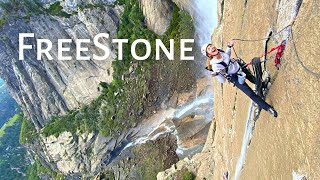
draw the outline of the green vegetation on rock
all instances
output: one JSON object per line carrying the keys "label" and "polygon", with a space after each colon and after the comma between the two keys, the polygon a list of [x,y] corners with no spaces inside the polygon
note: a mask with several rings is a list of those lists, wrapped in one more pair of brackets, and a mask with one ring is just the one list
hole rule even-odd
{"label": "green vegetation on rock", "polygon": [[101,105],[102,99],[100,96],[98,99],[93,101],[88,105],[86,105],[79,110],[75,110],[71,111],[65,115],[61,116],[53,117],[52,122],[46,125],[42,132],[45,136],[53,135],[57,136],[61,133],[65,131],[70,131],[68,132],[74,133],[78,130],[80,130],[80,132],[91,132],[97,129],[98,127],[97,123],[99,119],[100,115],[99,113],[99,109]]}
{"label": "green vegetation on rock", "polygon": [[[0,27],[8,22],[10,18],[15,19],[22,19],[29,20],[30,16],[34,14],[39,14],[44,12],[44,9],[38,1],[24,0],[18,1],[20,0],[10,0],[7,2],[0,2],[0,6],[2,10],[2,15],[0,19]],[[26,13],[24,14],[26,15],[19,15],[23,12],[19,12],[18,14],[15,13],[21,10]]]}
{"label": "green vegetation on rock", "polygon": [[[28,160],[26,149],[19,144],[19,132],[21,125],[21,119],[22,119],[20,114],[16,114],[4,125],[2,126],[6,126],[5,130],[1,129],[5,131],[2,135],[0,147],[0,179],[6,179],[10,180],[17,179],[24,179],[24,174],[27,170],[29,163],[29,158]],[[9,113],[11,114],[13,112],[8,111],[5,113]],[[2,120],[4,119],[0,119],[0,121]],[[10,126],[7,125],[10,124]]]}
{"label": "green vegetation on rock", "polygon": [[137,171],[136,175],[137,173],[136,179],[143,180],[148,180],[157,179],[156,177],[158,173],[159,172],[163,171],[166,169],[170,168],[172,164],[177,163],[179,159],[175,152],[176,146],[174,143],[176,143],[176,139],[169,136],[167,137],[161,138],[152,142],[148,142],[145,144],[139,147],[133,148],[133,152],[138,160]]}
{"label": "green vegetation on rock", "polygon": [[29,180],[40,180],[39,176],[45,174],[56,180],[63,180],[64,178],[63,174],[59,173],[56,172],[48,168],[41,164],[40,160],[38,159],[36,159],[34,163],[31,165],[27,171],[27,175],[26,179]]}
{"label": "green vegetation on rock", "polygon": [[[124,154],[120,155],[120,161],[116,160],[100,173],[100,179],[114,179],[114,177],[118,177],[118,174],[120,174],[124,177],[130,177],[130,180],[153,180],[157,179],[158,172],[164,171],[180,160],[176,153],[177,143],[176,139],[174,135],[169,135],[167,136],[163,136],[153,141],[147,141],[146,143],[132,147],[127,152],[123,152]],[[116,166],[118,168],[112,168]],[[127,157],[124,159],[122,158]]]}
{"label": "green vegetation on rock", "polygon": [[20,132],[20,136],[19,140],[20,144],[26,144],[30,143],[38,137],[37,131],[36,130],[34,126],[31,122],[24,118],[22,118],[22,123]]}
{"label": "green vegetation on rock", "polygon": [[46,14],[47,13],[56,16],[69,18],[71,15],[63,10],[63,8],[60,4],[60,0],[52,4],[46,9],[39,3],[41,2],[30,0],[20,0],[22,1],[14,0],[10,0],[7,2],[0,2],[0,6],[2,10],[2,15],[0,19],[0,27],[5,24],[7,23],[10,18],[17,19],[22,19],[29,20],[32,15]]}
{"label": "green vegetation on rock", "polygon": [[182,180],[195,180],[196,176],[191,172],[187,170],[183,172],[182,175]]}
{"label": "green vegetation on rock", "polygon": [[21,114],[15,114],[14,116],[9,119],[9,121],[8,121],[1,127],[0,132],[0,145],[1,143],[1,139],[5,134],[6,127],[7,128],[13,126],[16,121],[21,120],[21,116],[22,118]]}
{"label": "green vegetation on rock", "polygon": [[[39,1],[29,0],[10,0],[6,2],[0,2],[0,7],[2,10],[2,14],[0,18],[0,27],[8,22],[10,18],[17,19],[24,19],[28,21],[32,15],[46,14],[50,14],[50,15],[68,18],[70,18],[72,15],[78,13],[75,11],[71,13],[71,14],[63,10],[63,8],[61,5],[60,1],[57,1],[51,4],[48,8],[44,8],[40,3]],[[114,3],[114,5],[110,5],[102,3],[94,4],[84,4],[78,5],[79,10],[90,9],[99,8],[103,9],[106,6],[110,6],[114,7],[116,5],[122,5],[124,4],[124,0],[119,0]],[[19,11],[18,15],[14,12],[18,12]]]}
{"label": "green vegetation on rock", "polygon": [[54,3],[50,5],[50,6],[47,10],[48,13],[52,15],[63,17],[68,18],[72,15],[67,13],[68,12],[63,11],[63,7],[60,5],[60,1],[58,1]]}
{"label": "green vegetation on rock", "polygon": [[[135,61],[131,55],[130,50],[132,42],[137,39],[145,39],[151,42],[151,46],[154,47],[155,39],[159,38],[168,45],[168,39],[181,39],[187,35],[193,37],[193,32],[189,27],[193,27],[190,16],[186,12],[182,11],[176,6],[174,8],[174,16],[170,26],[165,35],[160,37],[148,30],[144,22],[144,17],[137,0],[125,0],[124,11],[121,18],[121,23],[118,32],[118,39],[129,39],[129,43],[123,46],[123,60],[118,60],[113,62],[113,81],[109,84],[102,81],[98,88],[101,92],[100,96],[89,104],[84,106],[79,110],[72,110],[66,115],[54,117],[52,121],[43,128],[42,133],[46,136],[54,135],[57,136],[64,131],[68,131],[74,134],[78,129],[81,132],[87,132],[98,131],[101,135],[108,136],[117,136],[127,128],[135,125],[141,118],[145,110],[146,96],[149,90],[148,81],[151,77],[151,73],[155,67],[155,51],[153,49],[149,58],[143,61]],[[144,55],[146,48],[141,44],[136,47],[136,51],[138,55]],[[179,50],[179,43],[176,43],[174,48]]]}
{"label": "green vegetation on rock", "polygon": [[87,4],[83,5],[79,5],[78,7],[80,10],[89,9],[101,8],[101,9],[105,8],[106,5],[102,4]]}
{"label": "green vegetation on rock", "polygon": [[2,10],[2,14],[0,18],[0,27],[5,24],[7,23],[8,19],[8,13],[10,10],[10,3],[6,2],[8,3],[0,2],[0,7]]}

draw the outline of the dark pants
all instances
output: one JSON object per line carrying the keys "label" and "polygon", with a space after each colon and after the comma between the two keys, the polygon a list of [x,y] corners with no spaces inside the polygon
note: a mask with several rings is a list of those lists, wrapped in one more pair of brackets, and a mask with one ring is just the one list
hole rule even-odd
{"label": "dark pants", "polygon": [[238,82],[238,78],[237,74],[233,74],[228,76],[231,78],[228,78],[230,82],[231,82],[238,88],[248,96],[253,101],[258,104],[259,107],[267,111],[271,106],[264,101],[260,96],[256,95],[252,89],[248,86],[246,82],[243,83],[245,84],[239,84]]}
{"label": "dark pants", "polygon": [[246,75],[246,79],[250,81],[251,83],[255,84],[256,82],[256,80],[252,73],[246,68],[242,68],[242,70]]}

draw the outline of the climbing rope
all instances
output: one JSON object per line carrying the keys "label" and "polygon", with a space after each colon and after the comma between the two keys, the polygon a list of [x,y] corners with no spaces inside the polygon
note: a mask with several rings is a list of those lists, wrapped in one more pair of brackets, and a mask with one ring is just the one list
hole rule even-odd
{"label": "climbing rope", "polygon": [[[270,56],[272,57],[267,58],[266,57],[264,61],[261,62],[265,62],[272,58],[275,58],[275,65],[278,70],[279,70],[280,62],[282,56],[286,45],[289,40],[292,42],[293,48],[296,58],[299,63],[304,69],[306,72],[316,77],[316,78],[320,78],[320,73],[318,73],[314,72],[305,66],[301,60],[296,47],[294,37],[292,28],[295,22],[296,18],[297,17],[295,17],[290,24],[289,24],[283,28],[278,32],[275,34],[270,34],[268,37],[259,39],[242,39],[236,38],[232,39],[233,41],[252,42],[267,40],[279,34],[288,28],[289,28],[289,33],[288,37],[284,40],[283,39],[282,43],[277,46],[272,48],[272,49],[261,56],[260,57],[260,58],[264,57],[274,51],[277,50],[277,52],[275,56]],[[248,63],[243,66],[246,67],[250,65],[252,65],[252,61]],[[234,47],[233,46],[233,50],[237,58],[239,59]]]}
{"label": "climbing rope", "polygon": [[272,35],[270,34],[268,37],[260,39],[243,39],[235,38],[231,40],[236,41],[250,42],[261,41],[271,39],[269,38],[274,37],[279,34],[283,31],[289,27],[292,27],[293,26],[295,22],[295,17],[292,22],[288,25],[286,26],[278,32],[276,34]]}
{"label": "climbing rope", "polygon": [[239,59],[239,58],[235,50],[234,46],[232,46],[234,52],[237,58]]}
{"label": "climbing rope", "polygon": [[[288,38],[285,40],[279,45],[273,48],[268,52],[267,52],[261,56],[260,57],[260,58],[264,57],[274,51],[277,50],[277,51],[274,62],[275,62],[275,67],[279,70],[281,59],[282,56],[287,42],[289,39],[289,35]],[[273,35],[270,34],[268,37],[260,39],[241,39],[235,38],[231,40],[236,41],[253,42],[267,40],[271,38],[272,37],[274,37],[282,32],[288,28],[293,26],[295,22],[295,17],[291,22],[291,23],[286,26],[280,30],[280,31]],[[248,63],[243,67],[246,67],[250,65],[252,65],[252,61]],[[233,50],[237,58],[239,59],[239,58],[233,46]],[[261,62],[266,62],[266,61],[270,59],[271,58],[265,58],[265,60]]]}
{"label": "climbing rope", "polygon": [[[296,47],[294,36],[292,28],[295,22],[295,19],[293,19],[293,21],[288,25],[282,29],[277,33],[271,36],[271,35],[266,38],[258,39],[231,39],[237,41],[252,42],[266,40],[277,35],[286,29],[290,27],[291,27],[289,30],[289,36],[285,39],[287,40],[283,40],[281,44],[273,48],[264,54],[259,57],[261,58],[267,56],[267,55],[276,50],[277,50],[277,52],[275,56],[272,56],[268,58],[261,62],[265,62],[269,60],[270,59],[275,58],[275,65],[278,70],[279,70],[280,62],[280,60],[282,56],[286,45],[288,41],[291,41],[292,45],[296,58],[299,63],[303,68],[306,72],[312,75],[317,78],[320,78],[320,73],[318,73],[314,72],[305,66],[301,60]],[[250,65],[252,65],[252,61],[243,66],[245,66],[246,67]],[[239,58],[234,48],[233,47],[233,51],[234,51],[237,58],[239,59]]]}
{"label": "climbing rope", "polygon": [[291,28],[290,30],[291,40],[293,47],[294,53],[295,51],[296,58],[301,66],[303,67],[305,71],[314,76],[317,78],[320,78],[320,74],[315,72],[314,72],[306,67],[301,60],[299,54],[298,54],[294,39],[293,32]]}

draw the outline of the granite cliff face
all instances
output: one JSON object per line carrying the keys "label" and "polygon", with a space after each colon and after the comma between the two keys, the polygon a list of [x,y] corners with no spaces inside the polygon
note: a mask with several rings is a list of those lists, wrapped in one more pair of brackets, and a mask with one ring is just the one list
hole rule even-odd
{"label": "granite cliff face", "polygon": [[[5,80],[12,95],[20,105],[25,115],[31,119],[37,129],[41,128],[53,115],[63,114],[67,111],[88,103],[99,95],[97,88],[100,81],[111,82],[112,78],[112,70],[111,66],[112,56],[107,60],[101,61],[77,61],[75,55],[75,39],[91,39],[91,43],[94,36],[101,32],[108,32],[110,35],[110,39],[104,41],[112,51],[111,38],[116,38],[117,34],[117,27],[119,23],[120,6],[114,8],[107,6],[103,8],[84,9],[82,10],[73,8],[78,11],[68,18],[38,14],[40,15],[32,15],[29,20],[24,18],[27,13],[23,8],[13,11],[7,23],[1,26],[1,38],[0,42],[1,56],[0,62],[1,62],[0,74],[1,78]],[[51,54],[54,60],[49,62],[44,56],[42,61],[37,61],[35,48],[36,39],[50,39],[53,44]],[[71,50],[69,54],[72,58],[70,61],[56,61],[57,57],[57,39],[72,39]],[[24,43],[33,45],[34,49],[25,51],[25,60],[21,61],[18,60],[19,36],[22,32],[35,34],[35,38],[28,38]],[[90,45],[89,50],[86,54],[94,54],[100,55],[103,53],[101,49]],[[66,0],[65,4],[70,6],[70,2]]]}
{"label": "granite cliff face", "polygon": [[146,0],[141,0],[140,3],[143,13],[146,18],[145,21],[149,29],[160,35],[164,34],[166,30],[169,26],[172,19],[173,13],[173,2],[168,0],[163,1],[159,0],[152,1]]}
{"label": "granite cliff face", "polygon": [[[65,12],[70,13],[70,18],[40,14],[35,14],[30,17],[28,15],[28,10],[22,3],[16,8],[11,7],[11,10],[8,22],[1,26],[2,31],[0,40],[1,60],[0,77],[7,82],[9,90],[16,101],[20,104],[25,115],[31,119],[38,130],[54,115],[59,115],[88,103],[100,94],[97,89],[99,82],[112,82],[112,71],[111,62],[115,56],[115,52],[113,51],[108,60],[100,61],[77,61],[75,55],[75,39],[90,39],[92,43],[94,36],[101,32],[110,34],[110,38],[104,42],[112,50],[115,50],[111,43],[111,39],[117,38],[117,32],[120,21],[120,14],[123,8],[120,6],[111,7],[113,1],[65,1],[59,2]],[[150,29],[159,34],[163,34],[166,29],[169,25],[172,18],[172,9],[173,3],[170,1],[141,1],[141,7],[146,17],[146,23]],[[55,61],[48,61],[45,55],[41,61],[36,60],[36,39],[51,39],[53,46],[50,53]],[[57,39],[72,39],[70,54],[65,52],[64,56],[71,55],[72,61],[56,61],[57,57]],[[19,61],[18,56],[19,48],[18,44],[19,36],[22,32],[35,34],[35,38],[27,38],[24,43],[33,45],[34,49],[29,51],[25,50],[25,61]],[[88,46],[90,51],[82,55],[91,55],[93,54],[102,55],[103,51],[92,44]],[[57,1],[41,1],[41,5],[47,8]],[[99,7],[88,7],[93,4],[103,4],[103,8]],[[3,10],[0,6],[0,12],[2,15]],[[152,11],[157,8],[156,14]],[[78,8],[87,6],[87,8]]]}
{"label": "granite cliff face", "polygon": [[42,157],[44,161],[54,163],[53,169],[58,172],[60,172],[67,176],[76,178],[87,177],[91,177],[105,169],[113,160],[117,156],[118,156],[122,149],[128,142],[133,135],[133,130],[129,130],[117,138],[108,137],[104,137],[96,133],[79,133],[73,134],[69,132],[65,132],[57,137],[53,136],[45,137],[42,138],[42,143],[41,145],[42,149],[34,153],[44,152]]}
{"label": "granite cliff face", "polygon": [[[32,121],[38,132],[38,139],[27,145],[30,153],[40,161],[46,167],[71,179],[77,179],[100,175],[96,178],[111,174],[120,179],[131,177],[147,177],[145,174],[141,176],[140,167],[147,167],[150,162],[143,160],[151,155],[159,159],[152,159],[155,163],[164,160],[163,164],[157,172],[167,168],[178,160],[177,150],[180,146],[180,153],[186,150],[197,151],[202,148],[210,121],[206,117],[211,112],[206,111],[207,107],[199,110],[187,101],[196,101],[198,96],[205,94],[208,90],[207,82],[200,80],[200,86],[196,80],[199,76],[194,62],[162,61],[154,66],[152,77],[146,81],[150,92],[144,95],[148,106],[137,113],[144,118],[140,124],[108,137],[104,137],[97,132],[83,132],[77,131],[73,134],[68,131],[46,137],[42,133],[46,124],[50,121],[52,116],[66,114],[87,104],[99,96],[98,85],[101,81],[109,83],[112,81],[112,70],[111,62],[115,56],[114,48],[111,44],[111,40],[117,37],[121,14],[124,10],[124,5],[118,5],[113,1],[56,1],[40,1],[40,4],[32,4],[28,7],[23,1],[5,10],[0,8],[0,12],[6,20],[1,26],[0,45],[0,77],[5,80],[12,95],[20,105],[26,117]],[[166,31],[172,19],[174,1],[140,1],[140,7],[143,11],[145,16],[145,22],[149,29],[160,35]],[[105,39],[103,43],[107,44],[112,51],[112,55],[107,61],[77,61],[75,55],[75,39],[88,39],[92,40],[95,35],[102,32],[110,34],[110,39]],[[40,61],[36,60],[35,40],[40,38],[49,39],[53,42],[53,47],[50,53],[55,60],[51,61],[44,58]],[[73,39],[70,53],[65,53],[73,58],[69,61],[57,61],[57,39]],[[20,32],[31,32],[35,34],[35,38],[27,38],[25,44],[33,45],[34,49],[25,51],[25,60],[18,61],[18,37]],[[168,113],[173,108],[181,108],[185,105],[189,108],[180,119],[171,119],[162,124],[162,112]],[[151,140],[123,150],[132,141],[141,137]],[[90,44],[88,54],[102,54],[101,50]],[[59,14],[47,12],[52,6],[60,5]],[[135,81],[136,75],[135,64],[130,67],[131,78]],[[177,3],[181,8],[190,10],[192,4],[184,3]],[[44,11],[32,14],[31,10],[45,7]],[[208,100],[207,104],[200,102],[202,108],[213,102]],[[189,26],[188,32],[193,36],[193,27]],[[194,111],[199,111],[202,115],[190,114]],[[193,131],[185,132],[191,127],[195,127]],[[45,179],[48,175],[44,173],[40,175]],[[155,8],[157,13],[151,13]],[[129,152],[136,151],[135,155]],[[145,150],[149,156],[144,155]],[[148,154],[148,152],[153,152],[156,154]],[[178,133],[174,133],[176,127]]]}
{"label": "granite cliff face", "polygon": [[[240,57],[248,62],[254,57],[264,53],[265,49],[269,50],[280,43],[284,39],[289,38],[280,69],[275,71],[273,58],[266,63],[266,69],[271,77],[271,87],[265,100],[275,107],[279,114],[277,119],[272,118],[269,113],[262,111],[257,121],[248,121],[251,107],[251,103],[248,97],[228,83],[221,85],[214,79],[214,109],[215,120],[211,125],[206,144],[202,152],[190,158],[184,159],[171,168],[158,174],[158,179],[172,178],[176,179],[179,172],[186,168],[195,173],[198,179],[222,179],[225,172],[229,172],[229,179],[300,179],[304,176],[308,179],[319,179],[319,144],[317,139],[319,128],[317,121],[319,114],[320,105],[318,100],[320,83],[320,66],[316,64],[316,60],[319,56],[319,46],[317,42],[319,38],[319,2],[307,0],[301,1],[239,1],[219,0],[218,9],[219,24],[212,36],[212,42],[219,47],[225,47],[228,41],[234,38],[249,39],[260,39],[266,37],[272,32],[272,37],[267,41],[241,42],[235,40],[235,49]],[[295,24],[292,28],[293,38],[289,27],[278,35],[274,35],[290,23],[296,17]],[[248,136],[244,135],[249,131]]]}

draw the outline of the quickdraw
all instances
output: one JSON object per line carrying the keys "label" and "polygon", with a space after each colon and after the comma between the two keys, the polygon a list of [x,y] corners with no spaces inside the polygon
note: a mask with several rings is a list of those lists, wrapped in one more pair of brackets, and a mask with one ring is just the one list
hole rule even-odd
{"label": "quickdraw", "polygon": [[283,40],[280,45],[277,46],[273,48],[268,52],[266,53],[261,56],[260,57],[260,58],[264,57],[274,51],[277,50],[277,52],[275,56],[274,62],[275,64],[275,68],[276,66],[277,70],[279,70],[281,63],[281,59],[283,55],[285,49],[286,43],[288,41],[284,40]]}
{"label": "quickdraw", "polygon": [[286,43],[285,39],[284,41],[281,41],[283,42],[279,45],[276,55],[274,62],[275,62],[275,66],[277,69],[278,70],[279,70],[281,62],[281,59],[283,55],[285,49]]}

